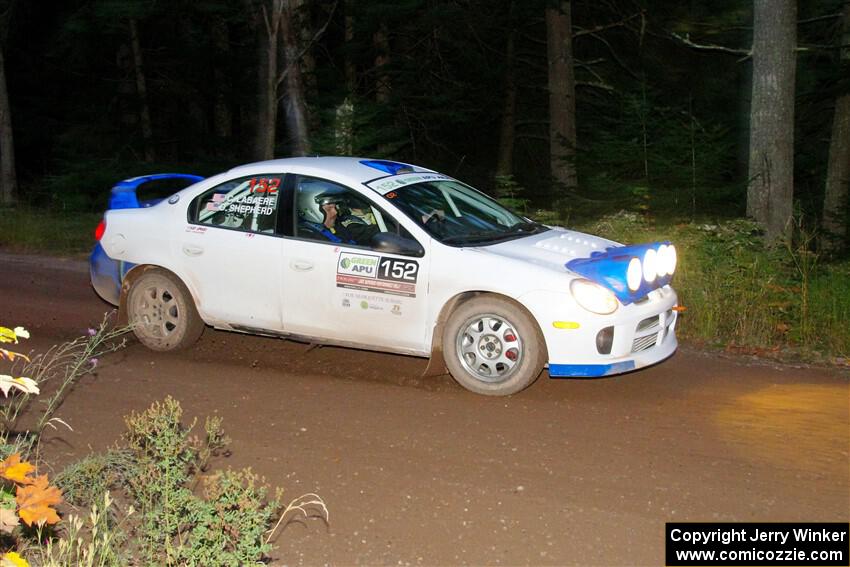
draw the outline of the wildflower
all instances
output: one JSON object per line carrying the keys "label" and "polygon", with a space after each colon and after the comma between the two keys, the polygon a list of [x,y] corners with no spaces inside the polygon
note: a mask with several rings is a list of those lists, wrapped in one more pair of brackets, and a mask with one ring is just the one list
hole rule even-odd
{"label": "wildflower", "polygon": [[87,331],[88,336],[93,337],[97,334],[97,330],[93,328],[88,328]]}
{"label": "wildflower", "polygon": [[99,361],[99,359],[95,357],[90,359],[89,362],[91,365],[93,370],[96,367]]}
{"label": "wildflower", "polygon": [[0,391],[7,397],[10,389],[14,388],[28,394],[39,394],[40,391],[36,382],[30,378],[24,377],[17,377],[17,378],[7,375],[0,375]]}

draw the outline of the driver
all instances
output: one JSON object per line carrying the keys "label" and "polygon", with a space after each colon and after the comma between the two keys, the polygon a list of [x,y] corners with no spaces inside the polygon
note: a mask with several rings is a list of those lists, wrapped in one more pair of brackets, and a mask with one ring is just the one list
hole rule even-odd
{"label": "driver", "polygon": [[311,222],[305,219],[301,220],[302,227],[308,232],[322,237],[332,242],[350,244],[367,244],[371,238],[378,230],[377,226],[369,223],[361,217],[352,215],[349,209],[344,195],[334,191],[327,191],[316,196],[314,200],[322,216],[322,223]]}

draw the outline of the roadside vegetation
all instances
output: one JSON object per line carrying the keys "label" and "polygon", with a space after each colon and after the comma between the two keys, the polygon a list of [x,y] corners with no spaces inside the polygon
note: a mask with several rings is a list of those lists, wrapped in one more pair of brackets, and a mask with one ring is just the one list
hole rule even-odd
{"label": "roadside vegetation", "polygon": [[[211,460],[229,455],[229,443],[219,418],[207,418],[200,432],[195,419],[186,424],[180,403],[169,397],[153,403],[148,409],[125,416],[126,433],[110,450],[82,458],[51,478],[39,471],[50,467],[39,447],[44,428],[72,428],[56,414],[67,392],[98,365],[100,357],[123,347],[125,329],[113,329],[105,319],[98,329],[90,329],[86,337],[50,348],[46,353],[31,357],[19,352],[21,340],[30,338],[26,329],[0,327],[0,360],[5,361],[0,376],[0,420],[0,565],[56,567],[146,565],[262,565],[283,527],[297,515],[328,521],[328,509],[319,495],[305,494],[285,503],[282,489],[271,492],[263,479],[248,469],[212,469]],[[39,410],[35,407],[36,396],[43,396]]]}

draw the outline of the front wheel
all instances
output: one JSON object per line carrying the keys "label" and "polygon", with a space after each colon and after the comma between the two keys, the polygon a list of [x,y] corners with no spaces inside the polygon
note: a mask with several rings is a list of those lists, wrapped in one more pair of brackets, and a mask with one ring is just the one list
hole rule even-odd
{"label": "front wheel", "polygon": [[476,393],[495,396],[508,395],[521,391],[535,381],[540,374],[546,361],[546,351],[544,339],[534,319],[521,307],[503,298],[492,296],[480,296],[461,304],[452,314],[444,329],[442,339],[444,358],[449,371],[458,383]]}
{"label": "front wheel", "polygon": [[204,324],[198,313],[190,293],[183,283],[173,275],[160,270],[152,270],[140,276],[131,286],[127,298],[128,318],[136,337],[148,348],[158,351],[170,351],[184,349],[195,343],[203,332]]}

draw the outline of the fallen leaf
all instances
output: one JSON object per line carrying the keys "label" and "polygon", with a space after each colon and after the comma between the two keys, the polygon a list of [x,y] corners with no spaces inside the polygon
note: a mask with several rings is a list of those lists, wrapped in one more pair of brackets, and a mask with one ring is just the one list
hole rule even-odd
{"label": "fallen leaf", "polygon": [[48,475],[43,475],[36,478],[31,486],[18,486],[16,494],[16,500],[19,508],[18,512],[21,519],[29,526],[42,523],[53,524],[58,523],[60,519],[55,509],[51,507],[57,505],[62,502],[61,491],[56,487],[48,485]]}
{"label": "fallen leaf", "polygon": [[27,476],[35,470],[33,465],[26,461],[22,462],[19,453],[15,453],[2,462],[0,462],[0,476],[21,484],[33,484],[33,479]]}
{"label": "fallen leaf", "polygon": [[19,525],[19,519],[14,509],[0,508],[0,532],[8,534],[11,534],[15,528]]}

